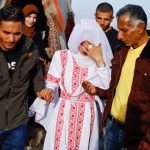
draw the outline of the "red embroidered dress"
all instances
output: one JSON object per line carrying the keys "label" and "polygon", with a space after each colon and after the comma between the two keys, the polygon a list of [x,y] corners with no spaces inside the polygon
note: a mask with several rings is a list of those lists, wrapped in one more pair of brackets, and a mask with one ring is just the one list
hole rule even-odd
{"label": "red embroidered dress", "polygon": [[100,99],[89,95],[85,93],[82,87],[82,82],[86,80],[89,81],[95,85],[105,89],[108,88],[109,83],[108,70],[107,68],[102,71],[95,68],[81,68],[77,63],[73,57],[70,51],[66,50],[58,51],[54,55],[47,77],[47,87],[54,89],[59,86],[61,90],[61,93],[58,101],[53,111],[50,115],[48,123],[47,133],[44,145],[44,150],[78,150],[89,149],[94,150],[98,149],[99,144],[98,133],[99,124],[97,111],[95,103],[95,98],[100,104]]}
{"label": "red embroidered dress", "polygon": [[[98,107],[96,107],[96,100],[99,104],[101,113],[103,110],[103,106],[101,100],[96,96],[91,96],[85,93],[82,87],[83,81],[90,81],[93,85],[102,89],[108,89],[110,80],[110,70],[112,55],[111,49],[105,34],[96,21],[88,19],[83,19],[76,24],[70,36],[68,43],[69,50],[56,51],[51,62],[46,81],[46,87],[55,90],[55,95],[53,100],[49,105],[45,105],[46,101],[37,98],[32,106],[31,110],[36,112],[36,120],[44,126],[47,132],[44,144],[44,150],[99,150],[99,124]],[[95,59],[92,59],[92,57],[82,55],[80,44],[84,40],[88,40],[96,45],[101,43],[101,47],[100,49],[103,55],[106,67],[102,68],[97,67]],[[60,95],[58,98],[58,88],[60,88]]]}

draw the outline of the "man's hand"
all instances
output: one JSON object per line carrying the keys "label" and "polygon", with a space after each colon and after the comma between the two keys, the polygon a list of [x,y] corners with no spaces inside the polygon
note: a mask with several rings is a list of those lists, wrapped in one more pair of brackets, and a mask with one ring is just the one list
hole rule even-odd
{"label": "man's hand", "polygon": [[87,81],[85,81],[82,83],[83,89],[84,87],[85,92],[91,95],[96,95],[97,91],[97,89],[94,85]]}
{"label": "man's hand", "polygon": [[37,96],[40,98],[46,100],[49,104],[51,102],[54,96],[54,91],[52,89],[46,88],[37,93]]}
{"label": "man's hand", "polygon": [[146,141],[142,140],[139,145],[138,150],[148,150],[149,147],[150,149],[150,143],[149,143]]}

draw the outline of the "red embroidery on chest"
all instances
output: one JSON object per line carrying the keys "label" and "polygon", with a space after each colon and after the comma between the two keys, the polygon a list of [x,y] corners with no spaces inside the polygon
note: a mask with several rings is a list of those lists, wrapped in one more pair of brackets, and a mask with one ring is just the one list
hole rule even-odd
{"label": "red embroidery on chest", "polygon": [[[65,102],[66,100],[70,100],[73,94],[86,78],[88,73],[88,69],[79,67],[75,61],[74,59],[73,61],[73,65],[72,84],[72,93],[67,93],[64,84],[64,78],[65,70],[67,62],[68,53],[67,51],[63,51],[59,54],[61,55],[62,69],[61,81],[64,91],[61,91],[61,93],[60,97],[62,98],[61,101],[60,108],[59,108],[56,126],[55,141],[55,148],[56,150],[60,149],[60,141],[62,134],[63,127],[64,121],[64,116]],[[68,149],[70,150],[74,150],[74,149],[78,150],[79,149],[82,131],[84,118],[85,108],[85,102],[91,101],[91,112],[92,110],[91,117],[91,131],[92,131],[94,120],[94,107],[93,103],[94,101],[94,97],[90,96],[87,94],[84,93],[76,100],[80,102],[73,105],[71,105],[70,112],[69,122],[68,129]]]}

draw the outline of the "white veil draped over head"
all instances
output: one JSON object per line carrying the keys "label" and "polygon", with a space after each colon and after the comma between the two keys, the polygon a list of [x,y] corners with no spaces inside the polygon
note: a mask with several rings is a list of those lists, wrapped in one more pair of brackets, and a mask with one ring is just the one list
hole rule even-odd
{"label": "white veil draped over head", "polygon": [[112,51],[110,47],[109,43],[106,36],[104,32],[101,28],[99,24],[94,20],[90,19],[81,19],[80,21],[76,23],[74,28],[70,36],[68,43],[69,50],[73,53],[73,55],[78,63],[82,65],[83,66],[91,66],[96,65],[95,61],[90,57],[88,56],[84,56],[80,54],[78,49],[81,42],[87,40],[91,42],[96,45],[99,45],[97,44],[101,43],[102,52],[104,60],[106,65],[111,66],[111,60],[113,57]]}

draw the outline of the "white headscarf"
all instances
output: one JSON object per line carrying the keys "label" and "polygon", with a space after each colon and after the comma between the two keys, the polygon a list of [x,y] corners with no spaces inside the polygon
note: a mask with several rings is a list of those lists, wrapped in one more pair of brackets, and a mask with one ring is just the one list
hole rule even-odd
{"label": "white headscarf", "polygon": [[111,60],[113,57],[112,51],[110,47],[109,43],[106,36],[104,32],[101,28],[99,24],[94,20],[88,19],[83,19],[81,20],[75,24],[75,26],[70,36],[68,43],[69,50],[73,53],[74,53],[75,58],[77,62],[80,62],[78,63],[83,65],[81,66],[87,66],[96,65],[95,61],[91,58],[88,56],[82,56],[79,52],[78,48],[81,42],[87,40],[91,42],[96,45],[99,45],[97,44],[101,43],[102,52],[104,60],[106,64],[106,65],[111,66]]}

